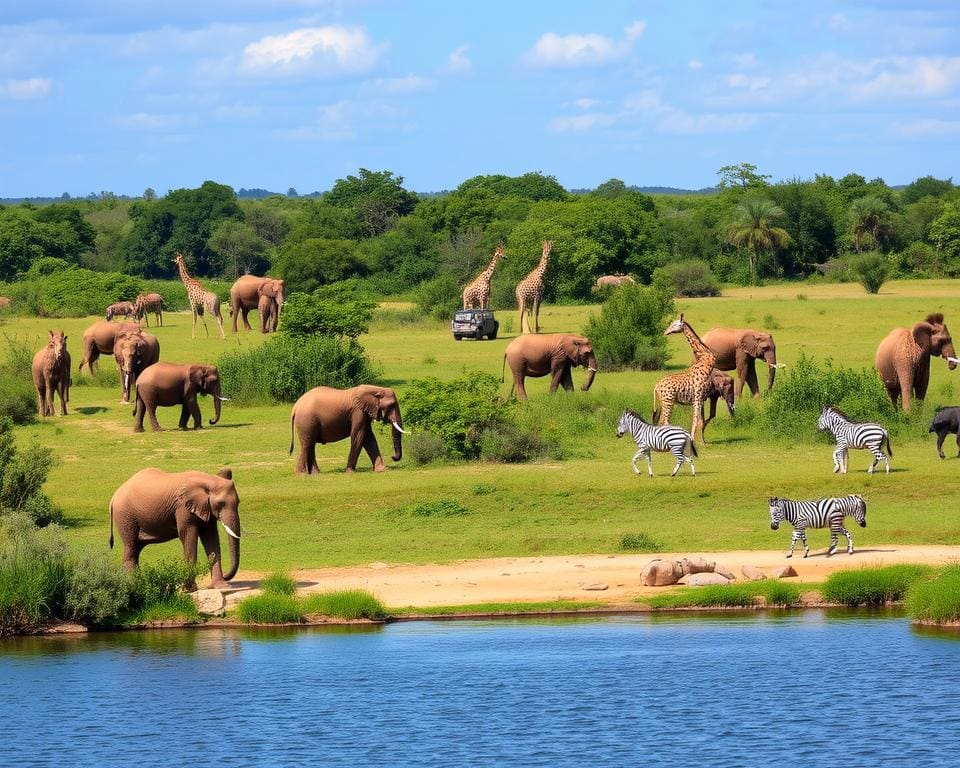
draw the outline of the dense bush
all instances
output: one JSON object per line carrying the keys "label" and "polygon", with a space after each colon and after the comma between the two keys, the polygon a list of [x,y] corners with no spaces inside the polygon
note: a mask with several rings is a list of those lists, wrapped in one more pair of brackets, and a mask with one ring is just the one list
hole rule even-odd
{"label": "dense bush", "polygon": [[452,275],[445,274],[424,282],[416,289],[416,301],[418,309],[424,314],[438,320],[450,320],[454,312],[461,307],[462,293],[462,287]]}
{"label": "dense bush", "polygon": [[0,636],[36,632],[62,612],[67,575],[66,548],[59,530],[38,531],[26,515],[11,514],[0,517]]}
{"label": "dense bush", "polygon": [[711,270],[709,263],[702,260],[685,260],[668,264],[658,269],[655,273],[655,277],[663,276],[673,287],[673,295],[679,297],[712,297],[719,296],[721,292],[719,283]]}
{"label": "dense bush", "polygon": [[252,624],[296,624],[302,622],[302,612],[299,602],[294,595],[265,592],[245,599],[238,604],[237,614],[241,621]]}
{"label": "dense bush", "polygon": [[960,621],[960,565],[954,563],[943,568],[930,578],[919,578],[910,585],[906,597],[907,613],[916,621],[940,623],[956,622]]}
{"label": "dense bush", "polygon": [[650,286],[627,284],[619,286],[602,306],[600,316],[591,316],[585,328],[585,335],[592,340],[600,369],[619,370],[627,369],[652,370],[662,368],[668,356],[666,340],[663,334],[666,319],[675,312],[671,286],[661,280]]}
{"label": "dense bush", "polygon": [[507,463],[521,463],[543,458],[549,455],[549,445],[537,432],[525,429],[513,423],[507,422],[484,428],[480,435],[480,457],[488,461]]}
{"label": "dense bush", "polygon": [[296,582],[290,575],[284,572],[275,572],[260,581],[260,586],[261,590],[266,593],[286,595],[293,595],[296,591]]}
{"label": "dense bush", "polygon": [[18,282],[5,288],[18,313],[35,315],[43,317],[77,317],[102,314],[106,306],[117,301],[134,299],[144,286],[139,279],[115,272],[101,273],[81,268],[58,259],[47,258],[37,260]]}
{"label": "dense bush", "polygon": [[659,552],[663,550],[663,545],[655,540],[645,533],[642,532],[638,533],[626,533],[621,536],[617,548],[623,551],[646,552]]}
{"label": "dense bush", "polygon": [[32,382],[32,359],[34,352],[26,342],[6,337],[7,347],[6,355],[0,363],[0,420],[7,418],[14,424],[22,425],[34,421],[38,409],[35,389]]}
{"label": "dense bush", "polygon": [[325,292],[321,289],[312,294],[296,293],[290,295],[283,308],[281,329],[283,334],[295,337],[330,336],[354,339],[368,331],[376,303],[364,296],[354,295],[348,298],[349,292]]}
{"label": "dense bush", "polygon": [[14,443],[12,421],[0,416],[0,515],[19,513],[26,515],[37,525],[42,526],[62,520],[63,512],[51,502],[42,489],[48,473],[56,461],[51,450],[34,442],[24,449],[18,449]]}
{"label": "dense bush", "polygon": [[826,601],[853,607],[862,606],[875,606],[902,600],[905,596],[911,584],[929,574],[932,570],[929,566],[905,564],[876,568],[868,568],[835,572],[829,575],[822,588],[822,595]]}
{"label": "dense bush", "polygon": [[348,620],[366,619],[371,620],[378,620],[386,617],[386,611],[382,603],[366,590],[354,589],[329,592],[313,593],[303,598],[301,602],[301,608],[304,614],[332,617]]}
{"label": "dense bush", "polygon": [[342,340],[332,336],[321,336],[297,338],[279,334],[258,347],[240,352],[227,353],[217,361],[223,390],[237,405],[294,402],[307,390],[320,385],[344,388],[374,381],[378,376],[360,343],[353,339]]}
{"label": "dense bush", "polygon": [[850,261],[850,269],[860,283],[868,293],[873,294],[878,293],[883,284],[887,279],[891,270],[888,260],[878,252],[871,252],[854,256]]}
{"label": "dense bush", "polygon": [[95,626],[115,623],[119,615],[129,606],[135,578],[120,563],[104,554],[87,554],[70,559],[67,572],[63,616],[69,620],[86,625]]}

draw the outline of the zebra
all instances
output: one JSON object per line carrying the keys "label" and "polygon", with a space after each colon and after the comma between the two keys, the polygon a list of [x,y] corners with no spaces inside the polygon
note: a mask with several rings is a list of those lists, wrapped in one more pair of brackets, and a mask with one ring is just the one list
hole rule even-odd
{"label": "zebra", "polygon": [[777,530],[781,521],[785,519],[795,527],[791,539],[791,545],[786,557],[791,558],[798,538],[803,542],[805,559],[809,553],[805,532],[806,528],[830,528],[831,538],[827,556],[831,555],[837,550],[838,534],[842,533],[847,538],[847,554],[854,554],[852,535],[843,525],[845,516],[852,516],[861,527],[866,527],[866,503],[862,496],[857,494],[841,497],[834,497],[817,500],[799,501],[774,497],[769,499],[769,511],[772,530]]}
{"label": "zebra", "polygon": [[627,433],[631,434],[638,448],[632,459],[633,471],[637,474],[642,473],[636,464],[638,458],[645,455],[649,476],[653,476],[651,450],[663,452],[669,451],[676,457],[677,462],[671,476],[675,476],[684,462],[689,462],[692,475],[696,475],[693,459],[685,455],[685,449],[688,444],[692,455],[697,458],[698,454],[690,433],[680,427],[668,425],[662,426],[650,424],[632,409],[626,409],[621,416],[617,428],[617,438]]}
{"label": "zebra", "polygon": [[[874,459],[867,472],[872,474],[880,460],[885,461],[886,473],[890,473],[890,459],[893,454],[887,430],[878,423],[854,423],[838,408],[828,406],[823,409],[818,420],[818,429],[832,432],[838,444],[833,454],[834,472],[847,473],[847,453],[849,448],[870,449]],[[886,455],[881,449],[886,442]]]}

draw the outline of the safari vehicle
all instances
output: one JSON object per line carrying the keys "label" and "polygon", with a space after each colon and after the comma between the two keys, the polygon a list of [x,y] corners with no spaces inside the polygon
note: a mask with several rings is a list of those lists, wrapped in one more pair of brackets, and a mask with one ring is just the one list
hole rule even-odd
{"label": "safari vehicle", "polygon": [[465,309],[456,311],[452,324],[452,331],[454,339],[458,341],[464,338],[472,338],[481,341],[485,336],[491,340],[496,339],[500,323],[495,318],[493,312],[489,310],[471,309]]}

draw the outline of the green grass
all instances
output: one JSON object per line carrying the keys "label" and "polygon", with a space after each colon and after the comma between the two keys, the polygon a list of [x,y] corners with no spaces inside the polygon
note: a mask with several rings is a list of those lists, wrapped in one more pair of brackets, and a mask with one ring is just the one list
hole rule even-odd
{"label": "green grass", "polygon": [[377,620],[386,617],[386,610],[380,601],[367,591],[359,589],[354,589],[309,594],[302,597],[300,603],[301,610],[306,615],[319,615],[347,620],[364,619]]}
{"label": "green grass", "polygon": [[261,580],[260,585],[261,590],[265,593],[280,595],[294,595],[296,591],[296,582],[290,575],[284,572],[274,572]]}
{"label": "green grass", "polygon": [[883,567],[840,571],[830,574],[820,589],[825,601],[853,607],[862,606],[876,606],[903,600],[911,584],[933,573],[932,567],[916,564],[899,564]]}
{"label": "green grass", "polygon": [[[45,489],[65,511],[71,545],[107,549],[109,499],[118,486],[137,470],[150,465],[170,471],[232,467],[240,498],[243,532],[241,567],[265,572],[374,562],[447,562],[464,558],[617,552],[624,533],[641,531],[668,552],[787,548],[789,529],[769,530],[767,497],[815,498],[833,494],[863,493],[869,504],[869,528],[854,531],[858,551],[880,544],[960,544],[960,529],[954,524],[956,459],[937,460],[934,439],[924,433],[934,406],[960,402],[960,375],[934,359],[926,407],[894,445],[893,473],[868,477],[863,451],[851,451],[849,476],[832,475],[831,446],[826,440],[792,442],[757,439],[756,413],[762,403],[743,404],[733,421],[722,411],[706,432],[711,443],[700,450],[696,476],[669,477],[673,459],[657,454],[653,458],[656,477],[635,476],[629,467],[634,444],[614,437],[615,422],[625,405],[649,414],[654,384],[663,373],[599,372],[591,392],[547,394],[548,378],[528,380],[528,411],[552,434],[567,436],[565,458],[527,464],[441,463],[418,467],[407,456],[385,473],[373,474],[363,453],[356,474],[344,474],[347,442],[317,446],[320,476],[295,477],[288,405],[241,408],[225,402],[221,424],[195,432],[177,432],[178,408],[161,409],[159,418],[166,432],[133,434],[129,406],[120,406],[116,386],[98,382],[72,388],[68,417],[56,417],[17,430],[18,445],[36,439],[59,457]],[[866,295],[859,285],[785,285],[731,289],[721,298],[678,300],[677,306],[700,333],[715,325],[758,327],[769,313],[780,326],[774,333],[780,361],[790,366],[801,353],[859,368],[871,366],[876,346],[892,327],[911,325],[930,312],[944,311],[948,326],[960,327],[960,314],[954,316],[956,281],[886,282],[878,296]],[[455,343],[445,322],[399,323],[383,312],[361,341],[401,400],[412,379],[429,374],[449,381],[477,368],[499,375],[510,332],[494,341]],[[214,363],[223,352],[262,344],[265,336],[254,332],[190,339],[190,314],[164,313],[165,326],[156,330],[163,360]],[[0,330],[41,347],[49,328],[65,330],[76,368],[83,329],[98,318],[53,320],[8,317],[0,322]],[[596,306],[545,306],[540,315],[545,332],[580,331]],[[442,500],[454,500],[471,514],[446,516],[390,513],[400,508],[434,509]],[[691,355],[682,337],[670,336],[671,370],[687,365]],[[143,561],[179,555],[179,542],[146,547]],[[390,428],[374,428],[382,452],[390,453]],[[827,534],[812,532],[812,549],[827,548]],[[213,413],[211,401],[199,399],[205,422]],[[676,423],[689,425],[689,408],[679,408]],[[517,328],[516,310],[497,312],[502,323],[512,317]],[[101,357],[101,369],[112,372],[114,360]],[[578,388],[585,373],[579,368],[572,374]]]}
{"label": "green grass", "polygon": [[711,608],[730,607],[751,607],[762,605],[787,607],[799,605],[801,590],[799,586],[778,580],[761,581],[723,585],[711,585],[678,589],[659,595],[637,598],[636,601],[657,610],[695,607]]}
{"label": "green grass", "polygon": [[619,550],[623,551],[640,552],[658,552],[663,551],[663,546],[645,533],[641,532],[639,533],[626,533],[621,536],[619,542]]}
{"label": "green grass", "polygon": [[240,602],[237,608],[237,616],[243,623],[258,624],[275,624],[298,623],[302,622],[302,612],[300,604],[296,597],[292,595],[265,592],[247,598]]}
{"label": "green grass", "polygon": [[125,614],[120,617],[119,623],[126,626],[137,626],[157,622],[198,622],[203,620],[196,606],[189,594],[180,593],[148,605],[140,609]]}
{"label": "green grass", "polygon": [[908,614],[913,620],[943,623],[960,621],[960,564],[952,564],[939,570],[932,576],[919,579],[910,586],[906,598],[906,606]]}
{"label": "green grass", "polygon": [[417,607],[411,606],[389,609],[389,615],[398,617],[411,616],[445,616],[466,614],[489,615],[504,615],[574,611],[585,611],[606,608],[608,604],[596,601],[554,600],[556,601],[524,602],[497,602],[444,606]]}

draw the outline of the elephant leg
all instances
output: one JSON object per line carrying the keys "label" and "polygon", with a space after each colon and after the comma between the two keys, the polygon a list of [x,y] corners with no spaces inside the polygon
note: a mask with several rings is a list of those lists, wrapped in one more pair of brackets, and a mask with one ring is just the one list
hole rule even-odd
{"label": "elephant leg", "polygon": [[911,401],[911,392],[913,384],[912,377],[909,373],[902,373],[898,372],[899,388],[899,392],[902,402],[902,407],[905,412],[909,412]]}
{"label": "elephant leg", "polygon": [[178,428],[183,431],[188,430],[188,423],[190,415],[190,410],[187,403],[183,402],[181,405],[181,411],[178,424]]}
{"label": "elephant leg", "polygon": [[[157,407],[155,403],[150,403],[145,406],[151,423],[152,430],[155,432],[161,431],[161,427],[157,418]],[[142,417],[141,419],[141,427],[142,425]]]}
{"label": "elephant leg", "polygon": [[514,373],[514,384],[516,389],[518,400],[525,401],[528,399],[527,394],[525,391],[524,382],[525,376],[521,373]]}
{"label": "elephant leg", "polygon": [[218,589],[224,589],[230,587],[223,577],[222,560],[219,536],[216,526],[215,521],[211,520],[212,524],[202,528],[199,533],[200,540],[203,546],[211,572],[211,587]]}
{"label": "elephant leg", "polygon": [[[194,526],[189,525],[178,531],[178,536],[182,545],[185,562],[194,570],[196,565],[197,555],[198,531]],[[196,591],[195,577],[192,573],[186,586],[187,591]]]}
{"label": "elephant leg", "polygon": [[371,461],[375,472],[382,472],[388,470],[384,462],[375,436],[372,429],[372,425],[368,424],[364,434],[363,447]]}
{"label": "elephant leg", "polygon": [[242,320],[245,330],[253,330],[248,320],[249,308],[241,308],[242,316]]}
{"label": "elephant leg", "polygon": [[316,443],[310,434],[300,434],[300,450],[298,454],[295,472],[297,475],[306,474],[319,474],[319,469],[316,459]]}
{"label": "elephant leg", "polygon": [[350,448],[347,461],[346,472],[351,473],[355,471],[357,462],[361,448],[365,445],[367,424],[354,424],[351,432],[350,441]]}
{"label": "elephant leg", "polygon": [[202,429],[202,418],[197,398],[193,397],[189,403],[190,414],[194,423],[193,429],[196,430]]}
{"label": "elephant leg", "polygon": [[61,415],[66,416],[67,414],[66,404],[69,399],[68,388],[65,382],[61,381],[58,385],[57,391],[61,402]]}
{"label": "elephant leg", "polygon": [[759,385],[755,365],[755,361],[753,358],[749,358],[746,365],[746,383],[748,386],[753,397],[759,396]]}
{"label": "elephant leg", "polygon": [[238,331],[237,324],[238,318],[239,313],[240,315],[241,310],[240,306],[238,302],[231,301],[232,332],[237,333]]}
{"label": "elephant leg", "polygon": [[898,383],[892,384],[885,383],[884,385],[888,395],[891,399],[892,405],[896,408],[898,400],[900,396],[900,389]]}
{"label": "elephant leg", "polygon": [[550,394],[554,394],[559,386],[563,385],[565,389],[567,388],[564,382],[565,366],[560,366],[552,369],[550,389],[549,390]]}
{"label": "elephant leg", "polygon": [[958,431],[957,436],[958,456],[959,458],[960,456],[960,431]]}
{"label": "elephant leg", "polygon": [[568,364],[563,367],[563,373],[560,380],[560,384],[564,389],[566,391],[571,392],[575,389],[572,380],[571,366]]}

